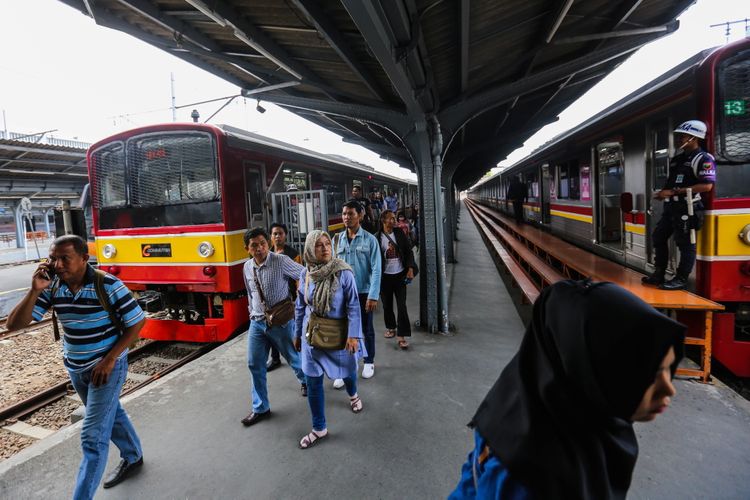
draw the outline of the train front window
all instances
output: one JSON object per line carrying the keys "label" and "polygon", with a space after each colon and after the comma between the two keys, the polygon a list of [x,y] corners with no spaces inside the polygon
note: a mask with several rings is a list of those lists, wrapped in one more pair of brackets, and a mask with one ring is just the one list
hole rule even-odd
{"label": "train front window", "polygon": [[722,62],[718,70],[718,93],[717,97],[715,146],[717,164],[716,197],[721,198],[750,197],[750,51],[745,51]]}
{"label": "train front window", "polygon": [[156,134],[136,137],[128,141],[128,161],[130,185],[130,204],[135,207],[158,206],[219,200],[219,187],[217,173],[216,149],[211,136],[203,133],[179,133],[177,134]]}
{"label": "train front window", "polygon": [[119,141],[99,148],[91,153],[92,169],[95,181],[93,201],[94,206],[98,208],[119,207],[126,205],[125,170],[124,144]]}
{"label": "train front window", "polygon": [[716,146],[718,160],[726,160],[739,163],[750,163],[750,51],[746,51],[726,60],[719,66],[718,75],[718,86],[719,90],[716,121],[717,123]]}

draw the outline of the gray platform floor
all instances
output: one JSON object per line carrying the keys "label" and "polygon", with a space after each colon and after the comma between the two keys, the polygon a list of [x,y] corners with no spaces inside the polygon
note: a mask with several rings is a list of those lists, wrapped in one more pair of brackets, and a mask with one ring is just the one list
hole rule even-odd
{"label": "gray platform floor", "polygon": [[[377,349],[375,378],[359,381],[365,409],[359,416],[350,413],[344,392],[334,391],[326,381],[327,415],[331,438],[311,450],[298,450],[297,442],[310,428],[309,409],[290,370],[286,366],[268,375],[273,418],[246,429],[238,421],[249,412],[249,376],[245,361],[246,339],[244,335],[126,400],[125,404],[142,439],[146,464],[139,475],[110,490],[99,490],[98,499],[272,498],[443,498],[453,489],[473,438],[465,424],[520,343],[524,326],[468,214],[464,210],[456,265],[451,266],[450,314],[459,331],[454,337],[431,336],[416,331],[409,352],[398,351],[393,341],[382,338],[382,314],[376,316]],[[750,411],[746,402],[721,385],[711,386],[680,380],[673,407],[655,423],[636,426],[642,447],[629,498],[721,499],[750,498]],[[80,456],[78,424],[40,442],[0,465],[0,498],[70,498]],[[409,302],[413,320],[417,314],[418,288],[411,284]],[[117,462],[117,452],[111,448],[109,469]]]}

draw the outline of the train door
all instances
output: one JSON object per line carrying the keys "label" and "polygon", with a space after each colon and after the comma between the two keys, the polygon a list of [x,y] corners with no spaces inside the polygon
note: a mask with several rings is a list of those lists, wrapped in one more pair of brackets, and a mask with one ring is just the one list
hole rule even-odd
{"label": "train door", "polygon": [[541,177],[540,181],[541,185],[540,201],[541,219],[542,224],[550,224],[551,219],[550,216],[551,188],[554,184],[554,180],[550,173],[550,167],[548,163],[541,166]]}
{"label": "train door", "polygon": [[598,213],[597,222],[597,240],[599,244],[609,249],[622,252],[623,238],[623,221],[620,206],[620,197],[624,187],[624,160],[622,143],[618,141],[609,141],[598,144],[596,148],[597,186],[598,191],[597,200]]}
{"label": "train door", "polygon": [[[671,128],[667,120],[665,120],[652,125],[648,133],[647,154],[648,162],[646,176],[646,232],[647,236],[646,241],[647,262],[652,265],[654,259],[652,238],[650,237],[663,211],[663,203],[653,199],[652,194],[663,186],[667,178],[668,174],[670,143],[672,136],[670,132]],[[674,251],[670,251],[670,255],[674,255]]]}
{"label": "train door", "polygon": [[245,201],[248,225],[248,227],[255,227],[260,226],[266,228],[268,227],[267,213],[264,209],[264,181],[265,177],[264,166],[261,164],[250,162],[245,162],[244,167]]}

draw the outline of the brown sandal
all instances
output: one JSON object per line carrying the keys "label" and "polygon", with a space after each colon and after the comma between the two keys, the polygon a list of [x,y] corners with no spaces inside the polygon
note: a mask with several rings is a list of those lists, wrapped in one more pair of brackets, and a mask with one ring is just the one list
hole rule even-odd
{"label": "brown sandal", "polygon": [[407,350],[409,347],[409,345],[407,341],[405,340],[399,340],[398,343],[398,347],[402,350]]}
{"label": "brown sandal", "polygon": [[363,409],[363,405],[360,397],[358,396],[354,396],[356,397],[350,398],[350,403],[351,411],[354,413],[358,413],[362,411]]}
{"label": "brown sandal", "polygon": [[299,449],[306,449],[310,448],[316,444],[320,441],[328,437],[329,433],[327,432],[322,435],[313,430],[302,438],[299,443]]}
{"label": "brown sandal", "polygon": [[385,338],[394,338],[396,335],[396,330],[391,329],[387,329],[384,335]]}

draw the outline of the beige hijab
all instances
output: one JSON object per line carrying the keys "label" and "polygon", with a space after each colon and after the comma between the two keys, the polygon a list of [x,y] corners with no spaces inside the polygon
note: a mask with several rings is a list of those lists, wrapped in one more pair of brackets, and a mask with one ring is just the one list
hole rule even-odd
{"label": "beige hijab", "polygon": [[[340,272],[344,270],[351,270],[351,267],[344,261],[333,256],[328,262],[317,262],[315,255],[315,246],[319,239],[324,236],[333,241],[327,232],[320,230],[314,230],[307,234],[304,249],[303,258],[307,268],[307,274],[309,278],[315,285],[312,300],[307,296],[307,300],[313,307],[317,313],[325,315],[329,313],[331,308],[334,293],[338,289]],[[303,289],[307,295],[307,288]]]}

